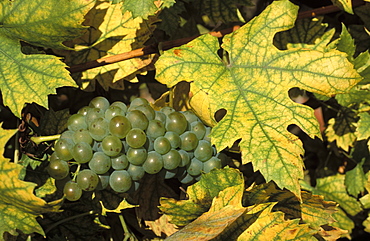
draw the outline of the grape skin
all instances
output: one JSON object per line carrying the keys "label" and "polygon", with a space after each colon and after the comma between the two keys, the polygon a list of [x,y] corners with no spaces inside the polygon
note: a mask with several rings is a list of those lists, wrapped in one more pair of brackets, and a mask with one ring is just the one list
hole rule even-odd
{"label": "grape skin", "polygon": [[143,165],[144,171],[150,174],[155,174],[159,172],[163,167],[163,160],[161,155],[155,151],[150,151],[152,152],[148,152],[148,155],[146,160]]}
{"label": "grape skin", "polygon": [[117,192],[120,193],[128,191],[131,188],[132,184],[132,180],[130,174],[125,170],[116,170],[112,172],[109,179],[109,184],[112,189]]}
{"label": "grape skin", "polygon": [[64,193],[66,199],[70,201],[76,201],[80,199],[82,195],[82,190],[78,185],[76,182],[72,181],[68,181],[65,185],[63,189],[63,193]]}
{"label": "grape skin", "polygon": [[81,171],[77,174],[77,176],[76,181],[78,185],[82,190],[87,191],[94,191],[97,186],[99,182],[99,178],[97,174],[91,170],[89,169],[85,169]]}

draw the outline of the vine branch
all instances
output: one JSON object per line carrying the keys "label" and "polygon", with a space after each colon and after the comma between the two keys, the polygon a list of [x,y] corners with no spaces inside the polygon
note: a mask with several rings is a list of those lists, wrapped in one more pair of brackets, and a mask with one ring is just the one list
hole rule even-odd
{"label": "vine branch", "polygon": [[[130,59],[147,55],[154,54],[159,52],[158,44],[151,44],[153,45],[146,46],[142,48],[119,54],[113,56],[105,57],[92,61],[76,65],[69,67],[70,73],[75,73],[82,72],[86,70],[111,64]],[[308,18],[336,12],[341,11],[341,9],[334,5],[327,6],[311,10],[299,12],[297,18],[298,19]],[[172,48],[181,46],[200,36],[199,34],[195,36],[189,37],[170,41],[166,41],[161,44],[161,50],[168,50]],[[231,33],[239,28],[241,26],[234,26],[234,27],[218,31],[208,33],[216,37],[222,37],[227,34]],[[353,0],[352,7],[357,7],[366,3],[362,0]]]}

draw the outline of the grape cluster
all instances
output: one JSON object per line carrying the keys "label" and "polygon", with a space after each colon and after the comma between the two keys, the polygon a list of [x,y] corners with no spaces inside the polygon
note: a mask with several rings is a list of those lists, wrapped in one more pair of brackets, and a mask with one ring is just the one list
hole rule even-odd
{"label": "grape cluster", "polygon": [[189,111],[179,112],[169,107],[164,107],[159,111],[155,111],[146,99],[140,98],[134,99],[128,108],[123,102],[110,103],[105,97],[96,97],[86,106],[82,108],[68,119],[68,130],[62,133],[59,139],[55,144],[47,170],[50,176],[58,180],[66,178],[70,175],[70,168],[71,164],[77,164],[77,169],[74,173],[73,179],[69,180],[64,186],[63,191],[67,199],[71,201],[79,200],[83,191],[100,190],[110,188],[119,193],[137,189],[140,180],[146,173],[160,175],[167,179],[172,178],[177,178],[183,183],[189,183],[200,179],[202,172],[206,173],[215,168],[221,168],[223,157],[221,153],[217,153],[215,149],[211,144],[208,135],[211,129],[205,126],[195,114]]}

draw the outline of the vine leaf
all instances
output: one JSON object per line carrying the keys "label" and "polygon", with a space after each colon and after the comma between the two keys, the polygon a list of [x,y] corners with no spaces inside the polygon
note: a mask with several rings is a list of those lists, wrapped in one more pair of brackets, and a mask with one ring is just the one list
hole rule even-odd
{"label": "vine leaf", "polygon": [[16,40],[22,40],[35,45],[43,47],[69,49],[61,42],[73,39],[81,35],[87,28],[81,25],[84,16],[93,5],[95,1],[89,0],[78,0],[74,1],[64,0],[51,0],[46,2],[42,0],[35,0],[33,1],[0,1],[0,7],[1,11],[0,16],[1,27],[0,28],[0,34]]}
{"label": "vine leaf", "polygon": [[164,0],[160,1],[148,0],[124,0],[123,3],[122,9],[125,11],[130,11],[132,14],[134,18],[139,17],[146,19],[149,15],[153,15],[160,10],[165,7],[169,7],[173,5],[175,2],[174,0]]}
{"label": "vine leaf", "polygon": [[354,14],[352,7],[352,0],[332,0],[333,4],[337,6],[347,12],[351,14]]}
{"label": "vine leaf", "polygon": [[55,201],[52,203],[47,203],[42,199],[35,196],[33,192],[36,184],[29,182],[21,181],[18,177],[22,168],[22,166],[11,162],[7,159],[3,157],[4,145],[9,138],[15,133],[15,130],[5,130],[1,129],[0,140],[0,175],[1,179],[0,188],[0,240],[3,240],[3,236],[4,232],[8,232],[13,235],[17,235],[17,229],[26,234],[36,232],[44,235],[44,232],[39,224],[36,220],[37,217],[46,212],[57,212],[59,208],[60,200]]}
{"label": "vine leaf", "polygon": [[[209,35],[202,36],[185,45],[168,51],[160,57],[156,64],[157,70],[157,80],[171,87],[177,83],[184,80],[192,83],[192,91],[194,96],[201,95],[209,101],[208,110],[204,117],[213,116],[217,110],[224,109],[228,112],[221,121],[214,126],[211,135],[212,141],[218,150],[231,147],[236,140],[242,138],[240,145],[243,163],[252,162],[255,169],[260,171],[267,181],[274,180],[280,188],[286,188],[300,198],[300,188],[298,180],[303,178],[303,164],[300,156],[303,152],[302,144],[294,135],[287,131],[287,127],[292,124],[296,124],[311,136],[320,136],[318,124],[310,108],[293,102],[288,95],[289,89],[296,87],[327,96],[344,92],[352,87],[361,80],[361,76],[356,72],[352,65],[347,59],[345,54],[334,49],[326,51],[320,51],[311,49],[297,48],[286,50],[279,50],[272,44],[274,36],[277,32],[292,28],[297,14],[298,7],[288,1],[275,1],[258,16],[236,31],[224,37],[223,50],[227,51],[229,57],[224,60],[217,54],[219,47],[218,39]],[[276,8],[285,10],[276,12]]]}
{"label": "vine leaf", "polygon": [[340,207],[345,210],[348,214],[353,216],[362,211],[361,203],[355,198],[349,195],[348,195],[345,184],[345,175],[338,174],[336,175],[330,176],[322,178],[318,178],[316,187],[311,187],[306,183],[302,181],[302,188],[310,191],[316,195],[323,195],[327,201],[328,200],[333,201],[339,204]]}
{"label": "vine leaf", "polygon": [[347,188],[348,193],[356,198],[362,191],[363,193],[365,189],[365,185],[367,181],[365,175],[363,168],[363,165],[366,159],[362,159],[364,160],[362,161],[355,166],[356,167],[351,170],[346,172],[345,177],[345,184]]}
{"label": "vine leaf", "polygon": [[75,86],[75,83],[70,76],[68,71],[65,69],[66,65],[60,61],[57,57],[40,54],[30,55],[23,54],[20,50],[20,41],[10,39],[1,35],[1,28],[0,30],[0,39],[1,43],[0,50],[0,81],[1,91],[3,95],[4,105],[8,106],[16,116],[20,116],[24,103],[31,101],[35,102],[43,106],[48,106],[48,100],[47,95],[56,93],[55,88],[63,86]]}

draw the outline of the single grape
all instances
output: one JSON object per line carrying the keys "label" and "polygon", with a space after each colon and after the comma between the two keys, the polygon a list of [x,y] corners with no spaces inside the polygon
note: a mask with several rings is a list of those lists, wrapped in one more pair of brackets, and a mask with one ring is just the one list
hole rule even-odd
{"label": "single grape", "polygon": [[190,175],[195,176],[200,175],[203,168],[203,162],[202,162],[195,158],[193,158],[190,163],[191,164],[187,167],[187,171]]}
{"label": "single grape", "polygon": [[85,129],[80,129],[76,131],[75,131],[72,139],[74,143],[84,142],[89,144],[90,145],[94,144],[93,143],[93,140],[91,136],[90,135],[89,131]]}
{"label": "single grape", "polygon": [[181,156],[177,150],[171,149],[169,152],[163,155],[162,154],[163,163],[163,167],[168,170],[172,170],[176,168],[180,165],[181,161],[182,161]]}
{"label": "single grape", "polygon": [[85,169],[81,171],[79,171],[79,173],[77,175],[76,181],[78,185],[82,190],[87,191],[94,191],[97,186],[99,182],[99,178],[97,174],[91,170],[89,169]]}
{"label": "single grape", "polygon": [[195,112],[189,111],[184,111],[182,112],[181,112],[185,117],[190,126],[191,123],[195,121],[200,121],[200,119],[193,113]]}
{"label": "single grape", "polygon": [[146,131],[147,136],[148,136],[154,139],[156,138],[164,135],[166,131],[165,127],[162,122],[161,122],[158,120],[150,120],[147,128]]}
{"label": "single grape", "polygon": [[163,167],[163,160],[161,155],[155,151],[150,151],[152,152],[148,152],[147,158],[143,165],[144,171],[150,174],[155,174],[159,172]]}
{"label": "single grape", "polygon": [[107,173],[99,175],[98,174],[99,180],[99,182],[95,190],[103,190],[107,188],[109,184],[109,179],[110,175]]}
{"label": "single grape", "polygon": [[130,174],[125,170],[116,170],[111,173],[109,180],[110,187],[115,191],[119,193],[125,192],[129,190],[131,187],[133,182],[132,181]]}
{"label": "single grape", "polygon": [[95,152],[93,155],[93,156],[88,164],[88,165],[90,169],[91,170],[97,174],[103,174],[109,171],[111,167],[112,163],[110,157],[105,154],[102,152]]}
{"label": "single grape", "polygon": [[73,141],[73,137],[75,133],[76,132],[69,130],[65,130],[67,131],[64,131],[61,135],[59,139],[69,139]]}
{"label": "single grape", "polygon": [[204,140],[200,140],[198,143],[198,145],[194,151],[194,157],[203,162],[204,162],[210,159],[213,155],[213,149],[210,143],[210,142]]}
{"label": "single grape", "polygon": [[204,136],[203,139],[204,140],[211,142],[211,137],[210,136],[212,128],[210,127],[206,127],[206,131]]}
{"label": "single grape", "polygon": [[125,154],[121,153],[120,155],[111,158],[111,165],[113,169],[118,170],[123,170],[127,168],[129,164],[129,162],[127,156]]}
{"label": "single grape", "polygon": [[155,120],[159,120],[160,122],[165,124],[167,116],[166,118],[166,116],[163,112],[159,111],[155,111]]}
{"label": "single grape", "polygon": [[127,170],[127,171],[130,175],[133,181],[138,181],[143,178],[143,177],[145,174],[145,172],[142,166],[134,165],[135,164],[130,164]]}
{"label": "single grape", "polygon": [[96,119],[99,118],[104,118],[105,116],[104,111],[98,108],[92,108],[90,109],[89,109],[85,117],[85,120],[88,126]]}
{"label": "single grape", "polygon": [[82,115],[86,117],[89,110],[92,109],[92,108],[88,106],[83,106],[85,107],[80,108],[77,113]]}
{"label": "single grape", "polygon": [[102,141],[102,149],[105,154],[109,156],[117,156],[121,151],[123,147],[121,140],[117,137],[116,136],[108,135]]}
{"label": "single grape", "polygon": [[88,143],[82,142],[80,142],[75,144],[72,150],[72,155],[74,160],[79,163],[86,163],[90,161],[93,155],[92,147]]}
{"label": "single grape", "polygon": [[60,138],[56,143],[54,147],[55,152],[59,159],[67,161],[70,160],[73,158],[72,154],[72,150],[74,145],[73,141],[70,139]]}
{"label": "single grape", "polygon": [[60,160],[60,159],[56,154],[54,151],[50,156],[49,159],[50,162],[54,160]]}
{"label": "single grape", "polygon": [[147,99],[139,97],[140,98],[136,98],[131,101],[130,106],[129,108],[133,108],[137,106],[144,105],[150,105],[150,104]]}
{"label": "single grape", "polygon": [[174,110],[176,109],[171,108],[173,107],[171,107],[167,106],[163,107],[159,110],[167,116],[171,113],[176,111]]}
{"label": "single grape", "polygon": [[46,169],[47,169],[48,174],[53,178],[57,180],[60,180],[68,176],[70,170],[69,168],[69,164],[65,161],[58,159],[52,159],[54,160],[50,160],[50,161]]}
{"label": "single grape", "polygon": [[81,114],[73,114],[73,115],[69,117],[67,123],[68,129],[72,131],[76,131],[80,129],[87,129],[87,124],[85,120],[85,116]]}
{"label": "single grape", "polygon": [[174,149],[179,148],[181,144],[181,140],[180,136],[176,133],[171,131],[169,131],[165,133],[164,137],[166,137],[169,141],[171,145],[171,148]]}
{"label": "single grape", "polygon": [[126,137],[126,141],[129,146],[133,148],[138,148],[142,147],[145,143],[147,139],[147,137],[143,130],[142,130],[138,128],[133,128],[127,133]]}
{"label": "single grape", "polygon": [[197,121],[190,123],[190,130],[194,132],[199,140],[202,140],[205,135],[206,131],[206,127],[205,126],[202,122],[198,121]]}
{"label": "single grape", "polygon": [[113,117],[118,116],[123,116],[125,115],[125,111],[123,111],[120,107],[116,106],[110,106],[105,112],[105,117],[109,122]]}
{"label": "single grape", "polygon": [[121,108],[121,110],[125,113],[126,113],[128,108],[125,103],[124,103],[120,101],[116,101],[112,103],[111,106],[116,106],[120,108]]}
{"label": "single grape", "polygon": [[146,130],[148,126],[149,122],[149,121],[145,115],[145,114],[138,110],[131,110],[133,111],[128,111],[126,114],[126,118],[128,119],[131,124],[132,128],[138,128],[142,130]]}
{"label": "single grape", "polygon": [[112,118],[109,123],[109,131],[112,135],[116,136],[121,139],[125,138],[128,132],[131,130],[132,126],[130,121],[124,116],[121,116],[119,115]]}
{"label": "single grape", "polygon": [[142,165],[145,161],[147,157],[147,150],[144,148],[129,148],[126,154],[128,160],[131,164],[138,165]]}
{"label": "single grape", "polygon": [[189,165],[192,158],[187,151],[183,150],[178,150],[178,154],[179,153],[181,157],[181,161],[179,165],[179,167],[184,167]]}
{"label": "single grape", "polygon": [[100,117],[92,121],[89,126],[89,132],[92,138],[97,141],[101,141],[108,135],[109,131],[109,122],[104,118]]}
{"label": "single grape", "polygon": [[172,112],[167,115],[166,123],[165,127],[167,131],[172,131],[180,135],[181,134],[187,129],[187,124],[188,124],[185,117],[182,113],[178,112]]}
{"label": "single grape", "polygon": [[82,190],[78,185],[76,182],[72,181],[68,181],[65,185],[63,189],[63,193],[64,193],[66,199],[70,201],[76,201],[80,199],[82,195]]}
{"label": "single grape", "polygon": [[150,120],[154,120],[155,116],[155,112],[153,108],[149,105],[138,105],[140,106],[136,106],[132,108],[130,108],[130,112],[132,110],[138,110],[142,112],[147,118],[150,122]]}
{"label": "single grape", "polygon": [[197,147],[199,139],[198,141],[198,139],[194,132],[191,131],[187,131],[180,135],[181,140],[181,144],[180,148],[186,151],[191,151],[195,149]]}
{"label": "single grape", "polygon": [[110,105],[109,101],[104,97],[100,96],[94,98],[90,101],[89,105],[90,107],[102,109],[104,111],[108,109]]}
{"label": "single grape", "polygon": [[203,163],[203,170],[205,173],[209,173],[212,169],[217,168],[221,168],[222,166],[221,160],[219,158],[215,157],[211,157],[210,159]]}
{"label": "single grape", "polygon": [[185,171],[184,174],[179,177],[178,178],[179,181],[184,184],[189,184],[193,182],[194,181],[194,177]]}
{"label": "single grape", "polygon": [[171,145],[168,139],[162,136],[156,138],[154,142],[154,150],[160,154],[162,155],[165,154],[170,151],[171,147]]}

